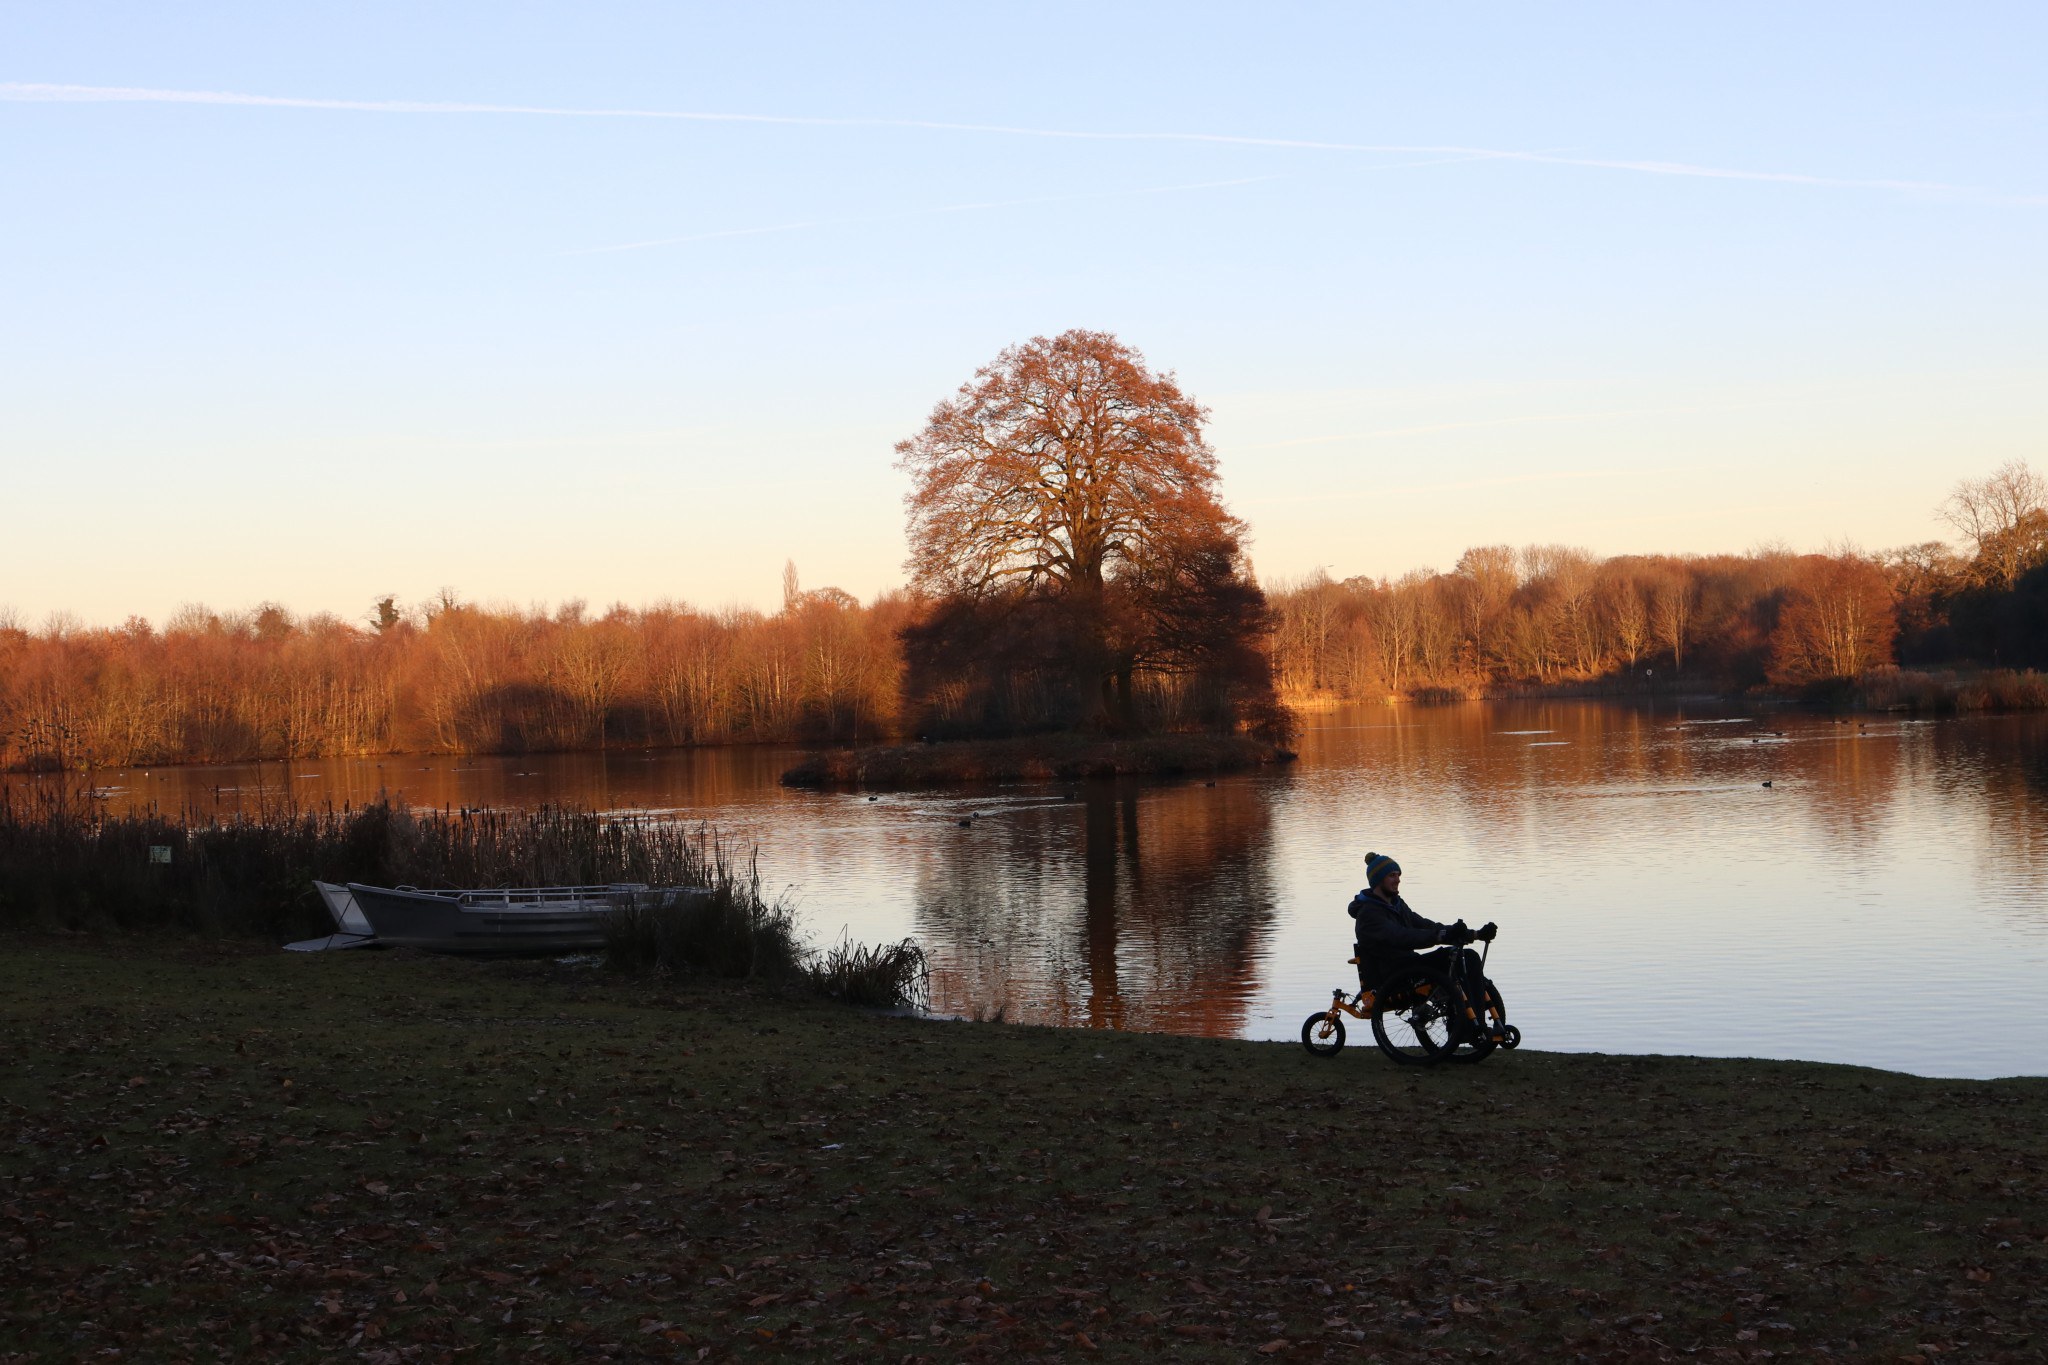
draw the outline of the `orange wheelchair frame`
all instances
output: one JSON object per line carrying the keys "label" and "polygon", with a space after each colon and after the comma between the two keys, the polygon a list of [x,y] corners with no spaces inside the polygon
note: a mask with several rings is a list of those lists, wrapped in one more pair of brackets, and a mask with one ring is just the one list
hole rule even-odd
{"label": "orange wheelchair frame", "polygon": [[[1490,1027],[1459,983],[1464,957],[1454,957],[1450,979],[1424,977],[1392,985],[1383,982],[1378,990],[1362,986],[1349,1000],[1342,988],[1335,989],[1329,1007],[1310,1015],[1301,1028],[1304,1049],[1319,1057],[1335,1056],[1345,1043],[1342,1014],[1371,1023],[1378,1047],[1397,1062],[1431,1064],[1446,1059],[1478,1062],[1497,1048],[1514,1049],[1522,1039],[1519,1029],[1507,1023],[1504,1003],[1498,990],[1488,982],[1492,1018]],[[1389,1017],[1415,1036],[1414,1045],[1397,1039],[1389,1032]],[[1449,987],[1449,1006],[1435,998],[1439,986]],[[1484,963],[1491,946],[1490,938],[1481,957],[1480,979],[1485,982]],[[1460,1010],[1464,1018],[1453,1028],[1450,1011]],[[1347,963],[1357,967],[1360,958],[1353,956]]]}

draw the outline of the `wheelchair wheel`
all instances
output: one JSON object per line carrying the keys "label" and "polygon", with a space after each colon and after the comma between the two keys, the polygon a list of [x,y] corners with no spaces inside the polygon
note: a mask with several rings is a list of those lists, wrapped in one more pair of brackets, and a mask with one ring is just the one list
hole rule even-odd
{"label": "wheelchair wheel", "polygon": [[1301,1038],[1303,1046],[1313,1057],[1333,1057],[1344,1047],[1347,1033],[1342,1018],[1330,1010],[1309,1015],[1302,1027]]}
{"label": "wheelchair wheel", "polygon": [[1377,1046],[1390,1058],[1402,1064],[1430,1066],[1451,1053],[1450,1008],[1456,994],[1448,981],[1426,976],[1418,976],[1379,991],[1370,1019]]}
{"label": "wheelchair wheel", "polygon": [[[1486,995],[1486,1007],[1477,1013],[1476,1030],[1468,1033],[1460,1029],[1457,1041],[1449,1055],[1451,1060],[1467,1063],[1481,1062],[1499,1046],[1513,1046],[1495,1038],[1495,1031],[1500,1028],[1505,1017],[1504,1004],[1496,987],[1488,981]],[[1518,1031],[1514,1036],[1519,1041]]]}

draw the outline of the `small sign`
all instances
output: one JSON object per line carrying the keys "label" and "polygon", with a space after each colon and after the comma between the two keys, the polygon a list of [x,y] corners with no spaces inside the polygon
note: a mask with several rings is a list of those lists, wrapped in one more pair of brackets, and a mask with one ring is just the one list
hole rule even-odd
{"label": "small sign", "polygon": [[172,860],[172,850],[170,846],[158,845],[151,845],[149,849],[149,863],[154,864],[170,864]]}

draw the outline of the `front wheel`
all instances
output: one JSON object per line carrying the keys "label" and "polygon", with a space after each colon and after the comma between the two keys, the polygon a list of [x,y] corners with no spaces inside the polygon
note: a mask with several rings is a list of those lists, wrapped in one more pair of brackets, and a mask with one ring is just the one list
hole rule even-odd
{"label": "front wheel", "polygon": [[1370,1017],[1376,1043],[1387,1056],[1401,1064],[1426,1065],[1437,1063],[1452,1051],[1450,1010],[1458,995],[1449,982],[1426,976],[1418,976],[1379,991]]}
{"label": "front wheel", "polygon": [[1313,1057],[1334,1057],[1344,1046],[1346,1035],[1344,1023],[1334,1010],[1311,1014],[1302,1025],[1301,1038],[1303,1046]]}
{"label": "front wheel", "polygon": [[1469,1063],[1482,1061],[1498,1047],[1504,1045],[1505,1021],[1504,1004],[1496,987],[1489,981],[1486,986],[1484,1008],[1475,1012],[1456,1033],[1457,1043],[1450,1055],[1452,1060]]}

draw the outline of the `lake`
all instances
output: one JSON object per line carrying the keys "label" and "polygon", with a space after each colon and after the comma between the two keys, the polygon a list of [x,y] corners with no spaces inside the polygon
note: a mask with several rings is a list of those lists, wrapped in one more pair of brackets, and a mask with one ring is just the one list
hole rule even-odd
{"label": "lake", "polygon": [[1352,986],[1348,900],[1362,884],[1365,852],[1390,852],[1404,865],[1404,896],[1426,917],[1502,925],[1488,965],[1530,1047],[1553,1050],[1758,1056],[1848,1062],[1931,1075],[1982,1077],[2048,1071],[2048,793],[2048,716],[1847,719],[1704,703],[1646,706],[1577,701],[1348,708],[1305,716],[1298,764],[1215,780],[1022,784],[940,793],[823,793],[783,789],[776,779],[803,751],[775,747],[501,757],[395,757],[101,774],[115,804],[226,811],[287,787],[302,804],[362,802],[384,790],[422,806],[529,806],[548,802],[706,822],[758,855],[764,883],[793,897],[814,940],[918,938],[932,954],[937,1011],[1072,1026],[1290,1040],[1336,985]]}

